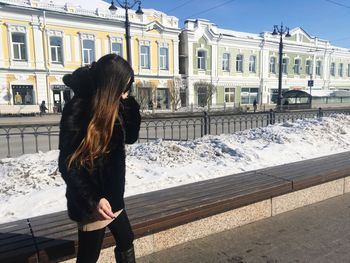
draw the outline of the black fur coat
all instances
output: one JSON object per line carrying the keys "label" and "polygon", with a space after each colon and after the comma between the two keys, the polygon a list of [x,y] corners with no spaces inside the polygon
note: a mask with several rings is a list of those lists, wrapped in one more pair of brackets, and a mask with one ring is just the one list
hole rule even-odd
{"label": "black fur coat", "polygon": [[125,207],[124,206],[125,172],[125,143],[130,144],[134,143],[138,138],[141,119],[139,111],[139,105],[133,97],[121,100],[119,115],[122,122],[116,122],[111,140],[109,146],[109,152],[98,158],[96,162],[92,174],[88,174],[87,170],[83,167],[78,167],[74,166],[67,172],[67,157],[75,151],[81,142],[85,135],[88,124],[90,112],[90,106],[89,99],[75,96],[64,107],[60,124],[59,151],[59,169],[67,186],[66,190],[67,204],[69,217],[73,220],[79,222],[88,220],[96,210],[96,206],[101,198],[106,198],[110,203],[114,212]]}

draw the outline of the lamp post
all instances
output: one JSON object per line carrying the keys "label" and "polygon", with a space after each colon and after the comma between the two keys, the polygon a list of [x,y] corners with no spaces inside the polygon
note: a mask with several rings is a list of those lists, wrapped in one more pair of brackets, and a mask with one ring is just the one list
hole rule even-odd
{"label": "lamp post", "polygon": [[277,109],[279,109],[281,108],[282,96],[282,70],[283,50],[283,37],[285,34],[285,37],[290,37],[289,29],[288,27],[284,27],[282,23],[280,27],[278,25],[274,25],[274,29],[272,35],[280,35],[279,50],[279,66],[278,85],[278,92],[277,105]]}
{"label": "lamp post", "polygon": [[[114,1],[122,8],[125,9],[125,34],[126,40],[127,56],[127,60],[132,67],[131,51],[130,36],[130,26],[128,10],[133,8],[136,4],[138,4],[138,8],[136,12],[136,14],[140,15],[144,14],[141,8],[141,1],[139,0],[134,0],[133,3],[129,3],[129,1],[125,0],[122,3],[118,0]],[[111,14],[115,14],[117,10],[117,8],[115,5],[113,0],[111,1],[111,5],[109,8]]]}

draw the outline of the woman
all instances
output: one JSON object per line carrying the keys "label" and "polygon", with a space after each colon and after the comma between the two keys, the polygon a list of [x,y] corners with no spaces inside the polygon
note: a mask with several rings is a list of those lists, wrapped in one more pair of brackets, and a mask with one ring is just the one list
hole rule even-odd
{"label": "woman", "polygon": [[59,169],[67,185],[66,193],[68,212],[70,218],[78,223],[78,247],[77,262],[96,262],[99,256],[106,226],[110,229],[116,241],[115,256],[118,263],[135,262],[133,243],[134,236],[124,206],[125,170],[125,143],[130,144],[137,140],[141,120],[139,110],[139,105],[133,97],[127,97],[128,91],[134,79],[132,68],[122,57],[112,54],[103,57],[89,67],[83,67],[70,74],[64,76],[63,80],[66,85],[72,88],[75,94],[71,101],[67,103],[63,111],[60,126],[59,153]]}

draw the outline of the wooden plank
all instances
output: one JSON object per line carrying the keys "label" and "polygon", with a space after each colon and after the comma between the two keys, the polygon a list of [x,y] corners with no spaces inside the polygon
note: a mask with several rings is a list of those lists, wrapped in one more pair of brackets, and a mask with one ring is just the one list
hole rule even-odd
{"label": "wooden plank", "polygon": [[142,213],[136,212],[135,214],[129,213],[131,221],[135,223],[146,222],[152,220],[163,220],[164,217],[172,216],[176,214],[183,213],[189,213],[191,209],[197,208],[201,209],[206,206],[209,205],[227,200],[238,200],[243,197],[247,195],[257,194],[260,192],[264,192],[268,189],[275,188],[283,188],[285,192],[291,191],[291,183],[281,181],[278,183],[274,182],[270,182],[265,185],[259,186],[253,186],[247,189],[238,190],[237,189],[229,195],[226,193],[218,193],[214,196],[208,196],[187,202],[184,204],[176,202],[177,206],[168,207],[164,208],[162,207],[157,210],[153,210],[147,213]]}
{"label": "wooden plank", "polygon": [[185,194],[180,198],[169,200],[158,205],[158,201],[152,204],[148,204],[144,206],[144,209],[140,208],[132,210],[126,209],[132,218],[137,218],[139,215],[146,216],[156,215],[165,211],[176,209],[187,209],[187,207],[190,207],[214,200],[218,198],[229,198],[233,196],[238,196],[242,195],[247,192],[256,191],[260,188],[267,186],[265,185],[278,184],[273,179],[269,182],[261,182],[261,186],[253,185],[249,185],[244,188],[229,186],[220,189],[216,192],[212,192],[208,193],[205,192],[201,195],[196,196],[191,198],[185,195]]}
{"label": "wooden plank", "polygon": [[174,215],[170,217],[163,218],[160,220],[149,221],[148,224],[133,224],[134,233],[137,238],[161,231],[174,227],[210,216],[228,211],[242,206],[251,204],[252,202],[256,202],[260,201],[265,200],[271,195],[271,190],[275,195],[279,195],[280,191],[284,192],[289,188],[288,185],[285,189],[278,186],[273,189],[268,189],[259,193],[253,193],[249,195],[245,196],[240,199],[236,199],[226,200],[220,203],[214,203],[201,208],[193,209],[185,213],[181,213]]}
{"label": "wooden plank", "polygon": [[218,183],[225,181],[237,180],[237,184],[241,180],[246,180],[246,177],[251,174],[256,174],[253,170],[252,172],[248,172],[237,174],[220,177],[201,181],[183,185],[178,186],[166,189],[160,190],[155,191],[128,197],[124,200],[127,202],[130,207],[134,203],[136,203],[141,200],[143,202],[147,200],[156,200],[168,196],[181,194],[185,191],[193,191],[196,189],[200,189],[206,186]]}
{"label": "wooden plank", "polygon": [[201,189],[201,191],[195,193],[189,193],[185,192],[177,197],[173,197],[162,200],[156,200],[152,202],[146,202],[139,207],[133,208],[126,207],[129,212],[131,213],[136,210],[147,211],[152,211],[152,207],[156,205],[157,209],[169,209],[173,205],[179,206],[183,206],[187,204],[187,203],[191,204],[192,200],[196,200],[200,198],[205,198],[207,199],[214,198],[217,194],[230,196],[236,191],[240,191],[261,185],[264,183],[268,183],[272,182],[276,183],[282,180],[269,177],[262,175],[252,177],[250,180],[253,179],[253,181],[247,181],[246,184],[236,185],[238,184],[230,184],[220,185],[215,188],[208,190],[202,191],[206,188]]}
{"label": "wooden plank", "polygon": [[[231,184],[238,185],[242,185],[246,184],[249,180],[253,181],[260,180],[259,178],[256,178],[257,172],[250,172],[248,173],[238,174],[229,176],[221,177],[204,181],[199,184],[193,183],[190,189],[189,188],[180,186],[176,187],[176,193],[172,188],[153,192],[147,193],[142,195],[138,197],[138,201],[130,204],[129,199],[126,199],[126,206],[130,209],[135,207],[144,206],[145,202],[146,204],[150,201],[156,202],[160,202],[160,200],[167,199],[173,199],[179,196],[183,196],[186,193],[202,193],[205,188],[206,193],[212,190],[210,189],[215,189],[221,185],[227,185]],[[266,175],[259,174],[259,177],[262,177]]]}

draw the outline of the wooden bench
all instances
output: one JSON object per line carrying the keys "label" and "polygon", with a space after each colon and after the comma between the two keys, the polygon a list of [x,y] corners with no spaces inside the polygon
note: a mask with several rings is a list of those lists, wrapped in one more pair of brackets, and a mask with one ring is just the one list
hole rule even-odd
{"label": "wooden bench", "polygon": [[[162,190],[133,196],[126,198],[126,206],[136,238],[142,237],[194,221],[284,194],[348,176],[350,176],[350,152],[338,154],[249,172],[222,177]],[[66,211],[25,219],[0,225],[0,262],[37,262],[37,257],[40,257],[40,262],[56,262],[61,258],[74,257],[77,245],[77,233],[76,224],[68,218]],[[111,233],[107,230],[105,236],[103,248],[115,245]]]}

